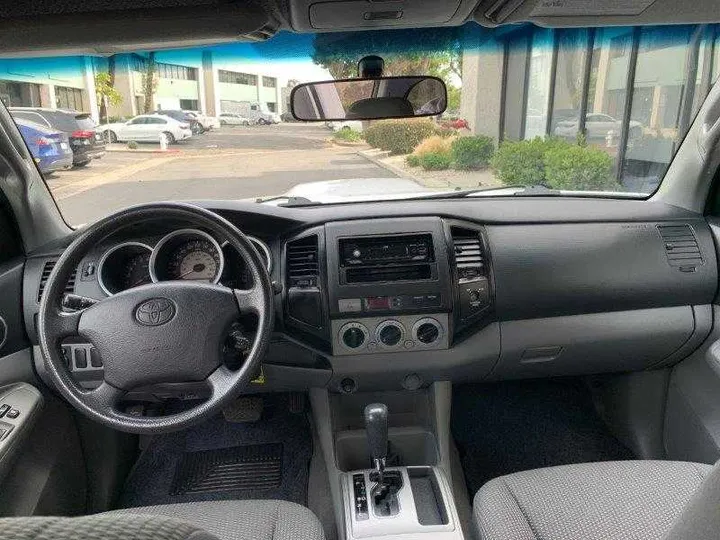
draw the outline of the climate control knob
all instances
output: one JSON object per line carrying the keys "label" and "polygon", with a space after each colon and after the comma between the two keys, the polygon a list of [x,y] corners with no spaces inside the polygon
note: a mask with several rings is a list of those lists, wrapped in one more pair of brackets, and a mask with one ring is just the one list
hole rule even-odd
{"label": "climate control knob", "polygon": [[339,333],[342,341],[345,346],[351,349],[356,349],[362,347],[367,342],[368,332],[364,325],[357,323],[348,323],[341,328]]}
{"label": "climate control knob", "polygon": [[403,327],[399,322],[392,320],[388,320],[379,324],[376,330],[377,339],[384,347],[395,347],[400,343],[404,336],[405,331]]}
{"label": "climate control knob", "polygon": [[430,345],[437,342],[440,338],[442,333],[442,328],[439,322],[432,318],[425,318],[417,321],[413,328],[413,337],[424,345]]}

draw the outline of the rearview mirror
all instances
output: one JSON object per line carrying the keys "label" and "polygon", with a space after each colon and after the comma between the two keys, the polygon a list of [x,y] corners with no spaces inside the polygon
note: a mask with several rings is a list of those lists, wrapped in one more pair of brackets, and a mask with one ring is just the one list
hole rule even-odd
{"label": "rearview mirror", "polygon": [[447,91],[444,82],[440,78],[424,76],[404,76],[400,77],[365,78],[327,81],[301,84],[292,89],[290,101],[292,114],[298,121],[330,121],[363,120],[433,116],[443,113],[447,106]]}

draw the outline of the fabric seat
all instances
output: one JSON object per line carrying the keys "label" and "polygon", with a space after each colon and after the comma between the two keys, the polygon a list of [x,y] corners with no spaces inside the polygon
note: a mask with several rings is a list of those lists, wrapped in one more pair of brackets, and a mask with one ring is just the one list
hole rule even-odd
{"label": "fabric seat", "polygon": [[310,510],[294,503],[275,500],[249,500],[245,501],[213,501],[134,508],[75,518],[37,517],[0,519],[0,540],[245,540],[325,540],[321,525]]}
{"label": "fabric seat", "polygon": [[324,540],[323,529],[318,519],[309,509],[291,502],[276,500],[228,500],[226,501],[209,501],[131,508],[111,512],[103,515],[119,515],[136,514],[168,517],[190,523],[214,535],[220,540]]}
{"label": "fabric seat", "polygon": [[570,465],[525,471],[493,479],[484,485],[475,496],[473,508],[475,526],[481,540],[658,540],[665,538],[695,492],[712,469],[709,465],[681,462],[657,461],[628,461]]}

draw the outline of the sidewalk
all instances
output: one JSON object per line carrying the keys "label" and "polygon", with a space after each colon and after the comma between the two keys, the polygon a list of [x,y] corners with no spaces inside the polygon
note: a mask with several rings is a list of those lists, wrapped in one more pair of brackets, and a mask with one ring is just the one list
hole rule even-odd
{"label": "sidewalk", "polygon": [[413,180],[422,186],[431,189],[467,189],[502,186],[501,182],[497,180],[491,170],[469,171],[454,170],[452,169],[440,171],[426,171],[419,167],[408,167],[405,162],[405,155],[390,156],[389,152],[375,149],[357,150],[358,154],[395,175]]}

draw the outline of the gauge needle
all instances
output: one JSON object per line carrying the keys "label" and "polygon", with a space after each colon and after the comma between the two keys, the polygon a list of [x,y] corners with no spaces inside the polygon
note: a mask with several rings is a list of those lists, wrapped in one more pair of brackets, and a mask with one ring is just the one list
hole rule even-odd
{"label": "gauge needle", "polygon": [[137,286],[146,281],[150,278],[149,274],[145,276],[144,276],[137,281],[132,284],[129,288],[132,288]]}
{"label": "gauge needle", "polygon": [[197,264],[193,266],[191,270],[187,271],[180,275],[177,279],[181,279],[186,276],[192,273],[197,273],[201,272],[206,269],[204,264]]}

